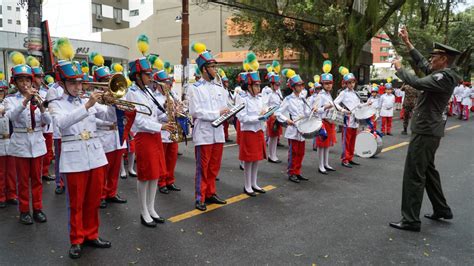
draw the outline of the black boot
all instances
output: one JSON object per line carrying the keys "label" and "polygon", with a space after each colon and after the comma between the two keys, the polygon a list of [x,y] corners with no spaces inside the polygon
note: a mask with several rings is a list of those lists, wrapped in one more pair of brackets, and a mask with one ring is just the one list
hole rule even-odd
{"label": "black boot", "polygon": [[71,245],[69,252],[69,257],[72,259],[77,259],[81,257],[81,254],[82,250],[80,245],[78,244],[74,244],[76,245]]}

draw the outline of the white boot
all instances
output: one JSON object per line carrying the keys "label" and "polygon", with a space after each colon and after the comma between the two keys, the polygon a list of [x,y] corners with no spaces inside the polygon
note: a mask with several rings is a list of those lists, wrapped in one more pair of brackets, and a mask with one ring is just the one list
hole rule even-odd
{"label": "white boot", "polygon": [[130,153],[129,151],[128,156],[128,170],[129,174],[134,175],[136,176],[137,174],[135,170],[134,171],[135,157],[135,153]]}
{"label": "white boot", "polygon": [[145,221],[145,222],[149,223],[153,221],[148,210],[147,203],[148,182],[149,181],[138,181],[137,179],[137,189],[141,215]]}

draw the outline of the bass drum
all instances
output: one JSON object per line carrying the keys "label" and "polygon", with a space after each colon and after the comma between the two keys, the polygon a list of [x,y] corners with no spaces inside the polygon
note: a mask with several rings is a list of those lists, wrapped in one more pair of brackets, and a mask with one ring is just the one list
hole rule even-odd
{"label": "bass drum", "polygon": [[383,142],[382,138],[378,135],[370,132],[371,131],[362,131],[356,136],[355,147],[355,154],[360,157],[365,158],[369,158],[373,157],[381,152],[383,147]]}

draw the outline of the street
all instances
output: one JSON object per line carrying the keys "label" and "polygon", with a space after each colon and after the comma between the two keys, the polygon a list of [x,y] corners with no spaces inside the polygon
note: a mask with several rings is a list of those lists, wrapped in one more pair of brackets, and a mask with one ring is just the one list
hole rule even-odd
{"label": "street", "polygon": [[[339,156],[341,151],[340,134],[336,145],[330,154],[330,164],[338,171],[323,175],[317,173],[317,152],[312,150],[311,141],[307,141],[305,158],[303,164],[303,175],[311,180],[297,184],[288,181],[286,173],[288,143],[283,139],[284,148],[278,148],[278,155],[283,164],[260,163],[259,183],[269,191],[252,199],[243,194],[243,173],[238,166],[238,147],[232,143],[226,143],[217,189],[218,195],[231,201],[227,205],[202,213],[194,210],[194,149],[191,144],[179,148],[184,154],[179,157],[176,172],[176,185],[182,188],[182,192],[172,192],[168,195],[157,193],[156,205],[158,213],[169,220],[154,229],[141,226],[135,178],[119,179],[119,194],[128,200],[128,204],[109,204],[109,208],[101,210],[100,237],[112,241],[112,248],[101,250],[86,247],[81,258],[77,260],[70,260],[67,253],[69,246],[66,195],[55,195],[53,182],[44,185],[44,210],[48,218],[48,223],[26,226],[18,223],[18,213],[14,205],[0,211],[0,265],[123,265],[127,264],[230,265],[313,265],[333,265],[337,264],[374,265],[402,264],[413,265],[472,265],[474,261],[474,162],[473,158],[474,142],[474,121],[461,121],[451,117],[446,126],[447,131],[437,152],[436,165],[441,175],[444,192],[454,214],[454,220],[437,222],[422,218],[421,233],[401,231],[389,227],[387,223],[400,220],[401,185],[404,162],[410,136],[399,135],[402,128],[400,119],[394,119],[393,136],[383,137],[384,151],[375,158],[366,159],[354,158],[363,165],[348,169],[341,166]],[[421,214],[432,212],[426,192]]]}

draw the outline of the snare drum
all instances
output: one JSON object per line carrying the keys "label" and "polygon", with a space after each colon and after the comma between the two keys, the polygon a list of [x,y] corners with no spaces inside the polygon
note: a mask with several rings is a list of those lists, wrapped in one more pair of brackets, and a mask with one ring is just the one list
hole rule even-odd
{"label": "snare drum", "polygon": [[302,136],[306,139],[311,139],[315,137],[318,133],[322,126],[322,122],[319,118],[313,117],[309,118],[305,118],[298,121],[295,126]]}
{"label": "snare drum", "polygon": [[340,125],[344,125],[344,113],[333,108],[326,111],[325,117],[324,119],[333,124]]}
{"label": "snare drum", "polygon": [[365,120],[372,117],[372,116],[376,114],[376,108],[371,105],[364,105],[362,106],[357,108],[353,111],[354,117],[358,120]]}
{"label": "snare drum", "polygon": [[373,157],[381,152],[383,147],[383,142],[381,137],[377,134],[372,133],[369,131],[362,131],[356,136],[355,147],[355,154],[360,157],[364,158],[368,158]]}

